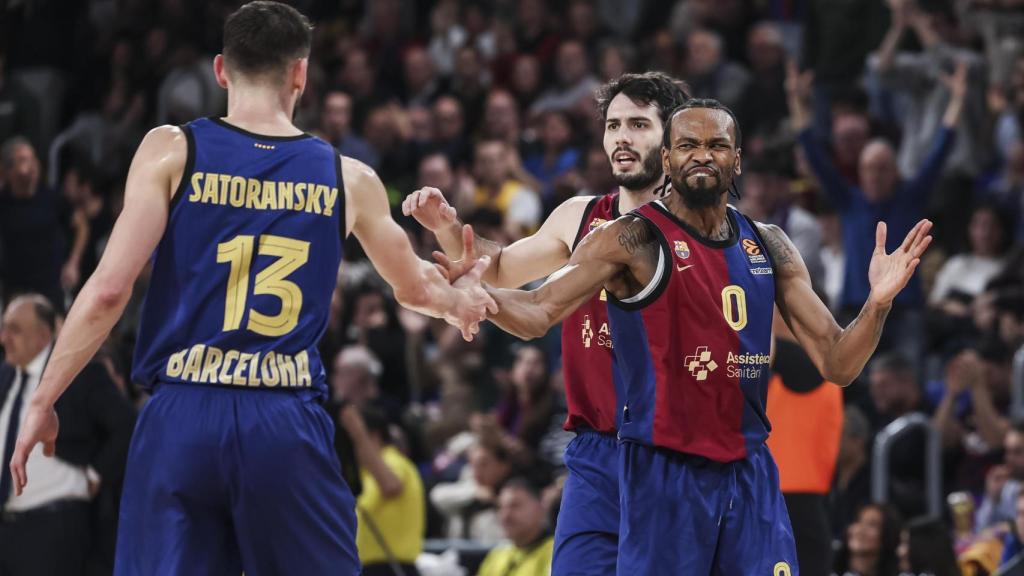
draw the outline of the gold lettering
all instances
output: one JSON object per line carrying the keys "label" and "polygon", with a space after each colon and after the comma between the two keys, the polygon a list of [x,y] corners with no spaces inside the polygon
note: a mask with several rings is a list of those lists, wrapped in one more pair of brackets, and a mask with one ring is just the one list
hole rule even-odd
{"label": "gold lettering", "polygon": [[202,362],[205,345],[201,344],[197,344],[192,347],[187,358],[181,377],[182,379],[194,382],[198,380]]}
{"label": "gold lettering", "polygon": [[261,365],[261,376],[264,385],[271,387],[276,387],[279,382],[278,372],[276,364],[275,353],[272,351],[264,355]]}
{"label": "gold lettering", "polygon": [[277,360],[281,383],[281,387],[288,387],[295,386],[296,376],[296,367],[292,356],[284,354],[278,354]]}
{"label": "gold lettering", "polygon": [[231,206],[241,208],[245,203],[245,197],[246,179],[236,176],[231,178],[230,201]]}
{"label": "gold lettering", "polygon": [[260,198],[261,186],[260,181],[252,178],[249,178],[245,202],[245,207],[251,209],[258,209],[262,208]]}
{"label": "gold lettering", "polygon": [[306,204],[305,211],[311,213],[315,213],[319,214],[321,210],[320,200],[323,193],[327,187],[323,185],[315,185],[311,183],[308,187],[309,193]]}
{"label": "gold lettering", "polygon": [[290,210],[293,208],[294,200],[293,194],[294,182],[277,182],[277,190],[279,198],[278,203],[278,207],[281,209],[286,209]]}
{"label": "gold lettering", "polygon": [[224,354],[224,358],[218,380],[220,384],[232,384],[232,381],[230,367],[231,360],[237,360],[239,356],[239,352],[235,350],[229,350]]}
{"label": "gold lettering", "polygon": [[206,203],[216,204],[220,203],[219,184],[220,180],[215,175],[211,175],[205,179],[205,184],[201,202]]}
{"label": "gold lettering", "polygon": [[213,347],[207,347],[205,361],[198,381],[205,383],[217,383],[217,374],[224,356],[223,352],[219,348]]}
{"label": "gold lettering", "polygon": [[309,360],[307,351],[303,351],[295,356],[298,372],[298,380],[297,385],[301,387],[311,387],[311,376],[309,370]]}
{"label": "gold lettering", "polygon": [[277,210],[278,207],[275,182],[271,181],[264,181],[262,185],[262,205],[263,209],[270,209]]}
{"label": "gold lettering", "polygon": [[297,211],[303,211],[305,204],[305,197],[306,183],[301,182],[296,184],[294,189],[296,198],[293,209]]}
{"label": "gold lettering", "polygon": [[205,174],[201,172],[194,172],[191,178],[191,182],[193,190],[192,194],[188,198],[189,202],[194,202],[198,201],[201,195],[200,190],[201,186],[201,182]]}
{"label": "gold lettering", "polygon": [[235,366],[231,382],[233,384],[242,386],[246,385],[246,380],[244,374],[246,368],[251,354],[242,352],[239,356],[239,359]]}
{"label": "gold lettering", "polygon": [[256,351],[249,360],[248,379],[248,385],[253,387],[261,385],[261,381],[258,369],[260,353]]}
{"label": "gold lettering", "polygon": [[323,215],[330,217],[333,215],[333,211],[338,195],[338,190],[335,186],[326,191],[325,195]]}
{"label": "gold lettering", "polygon": [[219,177],[220,187],[219,185],[220,197],[216,203],[222,205],[228,205],[228,195],[232,179],[231,175],[225,174],[221,174]]}
{"label": "gold lettering", "polygon": [[185,356],[187,352],[187,349],[174,354],[172,354],[168,360],[166,371],[166,375],[171,378],[177,378],[181,373],[183,369]]}

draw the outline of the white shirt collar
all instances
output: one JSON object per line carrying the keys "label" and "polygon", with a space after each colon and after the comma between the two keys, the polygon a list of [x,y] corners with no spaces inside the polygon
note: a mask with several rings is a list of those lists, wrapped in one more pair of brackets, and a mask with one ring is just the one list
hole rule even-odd
{"label": "white shirt collar", "polygon": [[40,378],[51,350],[52,344],[46,346],[27,366],[23,371],[38,379]]}

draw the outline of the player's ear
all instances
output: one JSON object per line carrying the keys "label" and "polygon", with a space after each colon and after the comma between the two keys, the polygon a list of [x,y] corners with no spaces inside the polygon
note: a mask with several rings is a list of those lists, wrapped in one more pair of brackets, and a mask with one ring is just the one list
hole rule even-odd
{"label": "player's ear", "polygon": [[660,150],[661,152],[662,166],[663,174],[667,176],[671,174],[669,158],[670,156],[670,152],[668,148],[662,146]]}
{"label": "player's ear", "polygon": [[299,94],[302,94],[305,88],[307,80],[308,64],[308,58],[301,58],[296,61],[292,69],[291,87],[299,92]]}
{"label": "player's ear", "polygon": [[741,149],[737,147],[736,153],[736,157],[734,163],[734,175],[742,175],[742,166]]}
{"label": "player's ear", "polygon": [[218,85],[222,88],[227,89],[228,87],[228,80],[225,68],[224,58],[222,54],[217,54],[214,58],[213,63],[213,67]]}

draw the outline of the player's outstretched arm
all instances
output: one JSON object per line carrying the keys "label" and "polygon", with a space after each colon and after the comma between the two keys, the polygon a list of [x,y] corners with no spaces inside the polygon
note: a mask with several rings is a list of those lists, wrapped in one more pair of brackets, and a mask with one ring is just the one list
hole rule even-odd
{"label": "player's outstretched arm", "polygon": [[[483,277],[484,281],[494,286],[505,288],[515,288],[543,277],[568,263],[571,252],[572,244],[587,206],[592,197],[570,198],[556,208],[536,233],[507,246],[476,236],[474,240],[477,253],[491,257],[491,263]],[[455,208],[449,205],[437,188],[425,187],[410,194],[403,202],[403,214],[412,216],[426,228],[434,233],[446,255],[452,258],[463,258],[464,244],[461,232],[462,224],[458,218]]]}
{"label": "player's outstretched arm", "polygon": [[488,317],[491,321],[507,332],[523,339],[542,337],[554,324],[560,322],[612,279],[621,274],[628,273],[638,277],[652,275],[657,256],[658,245],[648,223],[642,219],[627,215],[597,229],[586,237],[573,253],[568,265],[551,275],[543,285],[531,291],[491,288],[487,289],[498,304],[499,312]]}
{"label": "player's outstretched arm", "polygon": [[809,275],[800,255],[783,231],[776,226],[761,225],[760,229],[773,259],[776,281],[776,302],[783,318],[826,380],[846,386],[857,377],[877,347],[885,321],[895,297],[907,284],[920,262],[920,257],[933,239],[929,234],[932,225],[930,221],[922,220],[911,231],[900,246],[891,254],[885,253],[886,225],[880,221],[876,231],[876,246],[869,268],[870,294],[859,315],[844,329],[839,327],[830,311],[812,289]]}
{"label": "player's outstretched arm", "polygon": [[480,278],[490,259],[484,255],[463,277],[455,279],[453,284],[431,263],[418,258],[414,252],[406,234],[391,217],[390,210],[383,184],[372,169],[357,160],[343,157],[343,177],[345,182],[347,229],[355,234],[377,271],[394,289],[396,298],[401,305],[430,316],[442,318],[461,329],[465,338],[469,340],[489,308],[494,308],[494,302],[480,285]]}
{"label": "player's outstretched arm", "polygon": [[133,284],[162,237],[168,217],[168,208],[174,188],[183,173],[187,157],[187,146],[185,134],[178,127],[164,126],[150,131],[139,146],[129,170],[125,190],[124,208],[114,227],[102,258],[95,271],[85,284],[71,308],[30,405],[18,438],[11,464],[15,493],[20,494],[27,482],[25,463],[36,443],[43,442],[45,455],[53,454],[58,425],[53,406],[74,378],[93,357],[121,315],[131,295]]}

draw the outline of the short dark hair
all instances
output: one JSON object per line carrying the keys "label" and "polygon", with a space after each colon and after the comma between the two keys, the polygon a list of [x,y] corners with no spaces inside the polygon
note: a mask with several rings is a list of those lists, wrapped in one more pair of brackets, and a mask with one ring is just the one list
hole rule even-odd
{"label": "short dark hair", "polygon": [[670,136],[671,132],[671,121],[678,114],[686,110],[693,109],[703,109],[720,110],[726,113],[732,119],[735,137],[735,147],[739,150],[742,146],[742,136],[739,123],[735,115],[732,110],[717,100],[706,98],[693,98],[680,105],[671,112],[665,125],[663,136],[663,147],[670,148],[671,142]]}
{"label": "short dark hair", "polygon": [[395,441],[391,433],[390,424],[383,411],[375,407],[366,406],[360,409],[360,414],[364,422],[367,431],[372,434],[376,433],[384,444],[391,444]]}
{"label": "short dark hair", "polygon": [[518,489],[527,492],[535,499],[539,501],[542,497],[542,490],[540,486],[529,478],[523,475],[518,475],[512,477],[502,484],[501,491],[512,489]]}
{"label": "short dark hair", "polygon": [[670,113],[689,99],[689,88],[686,83],[661,72],[626,73],[610,81],[599,88],[596,94],[597,105],[602,119],[606,119],[611,101],[619,94],[624,94],[637,105],[648,105],[653,104],[658,108],[663,127],[667,127],[667,123]]}
{"label": "short dark hair", "polygon": [[877,371],[890,372],[904,377],[910,379],[916,379],[916,371],[912,362],[905,356],[898,352],[889,352],[878,355],[871,361],[870,368],[872,372]]}
{"label": "short dark hair", "polygon": [[279,2],[264,0],[257,0],[243,5],[229,16],[224,24],[223,45],[224,58],[229,66],[247,76],[258,76],[282,72],[291,60],[308,57],[312,40],[312,26],[309,20],[295,8]]}

